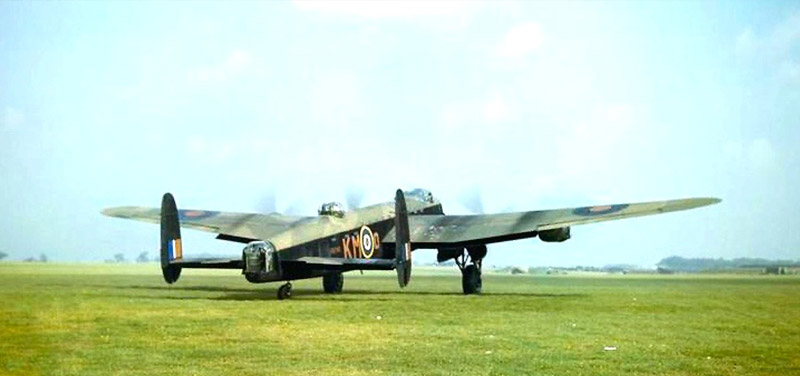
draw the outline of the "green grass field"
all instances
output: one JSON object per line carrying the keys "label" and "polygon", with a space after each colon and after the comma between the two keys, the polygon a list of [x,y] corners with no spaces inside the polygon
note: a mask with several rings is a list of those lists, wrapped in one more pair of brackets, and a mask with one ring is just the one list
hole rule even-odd
{"label": "green grass field", "polygon": [[331,296],[321,293],[321,280],[296,281],[292,300],[277,301],[274,294],[279,284],[250,285],[235,271],[186,271],[175,286],[164,285],[157,265],[77,265],[0,263],[0,374],[196,375],[219,374],[255,375],[468,374],[660,374],[757,374],[780,375],[800,374],[800,279],[796,276],[518,276],[485,274],[483,296],[462,296],[459,274],[416,273],[407,289],[400,291],[393,273],[345,274],[345,294]]}

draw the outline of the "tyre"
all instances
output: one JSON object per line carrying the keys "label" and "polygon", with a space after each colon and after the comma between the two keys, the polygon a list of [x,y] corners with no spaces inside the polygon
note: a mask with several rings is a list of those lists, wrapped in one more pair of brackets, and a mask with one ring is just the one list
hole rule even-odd
{"label": "tyre", "polygon": [[467,295],[474,294],[481,294],[482,288],[481,271],[473,264],[466,266],[462,273],[462,283],[463,293]]}
{"label": "tyre", "polygon": [[279,300],[283,300],[291,297],[291,284],[287,283],[279,287],[277,294],[278,301]]}
{"label": "tyre", "polygon": [[343,286],[343,273],[332,273],[323,276],[323,288],[325,293],[332,294],[337,294],[342,292]]}

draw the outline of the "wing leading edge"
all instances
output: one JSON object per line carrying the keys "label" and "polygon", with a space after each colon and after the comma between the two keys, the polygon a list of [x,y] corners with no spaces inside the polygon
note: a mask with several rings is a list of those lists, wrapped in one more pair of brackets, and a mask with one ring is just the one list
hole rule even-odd
{"label": "wing leading edge", "polygon": [[[536,236],[537,232],[571,226],[686,210],[718,203],[722,200],[715,198],[691,198],[685,199],[639,203],[606,205],[549,210],[482,215],[417,215],[409,217],[412,244],[420,248],[433,248],[451,246],[464,246],[491,243],[526,238]],[[385,241],[391,241],[388,237]]]}
{"label": "wing leading edge", "polygon": [[[246,242],[251,240],[268,238],[286,230],[306,217],[299,217],[287,216],[275,213],[271,214],[240,213],[203,210],[184,209],[178,211],[180,226],[193,229],[220,234],[226,240],[234,240]],[[161,221],[160,209],[154,208],[129,206],[104,209],[101,213],[107,216],[128,219],[157,224]]]}

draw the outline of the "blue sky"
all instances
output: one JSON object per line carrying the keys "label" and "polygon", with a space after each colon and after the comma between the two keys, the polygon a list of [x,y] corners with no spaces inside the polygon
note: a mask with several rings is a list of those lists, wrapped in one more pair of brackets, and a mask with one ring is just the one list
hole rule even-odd
{"label": "blue sky", "polygon": [[[311,214],[322,201],[343,200],[349,186],[365,190],[365,202],[389,201],[397,187],[426,187],[443,201],[447,213],[467,213],[458,198],[480,189],[487,212],[705,196],[724,198],[721,205],[689,212],[576,227],[571,240],[558,245],[526,240],[491,246],[487,263],[503,265],[596,265],[628,263],[650,266],[667,256],[800,258],[800,233],[797,229],[800,122],[800,6],[792,2],[652,2],[396,3],[332,2],[318,3],[0,2],[0,249],[15,259],[46,253],[54,260],[104,260],[121,251],[131,259],[144,250],[156,255],[158,227],[100,216],[103,207],[123,205],[157,206],[164,191],[175,193],[179,207],[251,212],[259,210],[270,191],[277,195],[277,208]],[[241,245],[213,240],[213,235],[185,231],[187,253],[237,253]],[[436,253],[423,250],[416,257],[431,261]]]}

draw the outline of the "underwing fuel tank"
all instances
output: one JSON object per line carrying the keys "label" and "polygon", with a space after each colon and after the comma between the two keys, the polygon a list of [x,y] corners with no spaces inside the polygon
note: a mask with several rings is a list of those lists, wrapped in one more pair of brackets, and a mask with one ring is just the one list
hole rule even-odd
{"label": "underwing fuel tank", "polygon": [[244,267],[243,273],[247,281],[254,283],[262,283],[282,280],[282,273],[278,253],[272,243],[261,241],[255,241],[249,243],[244,247],[242,255]]}

